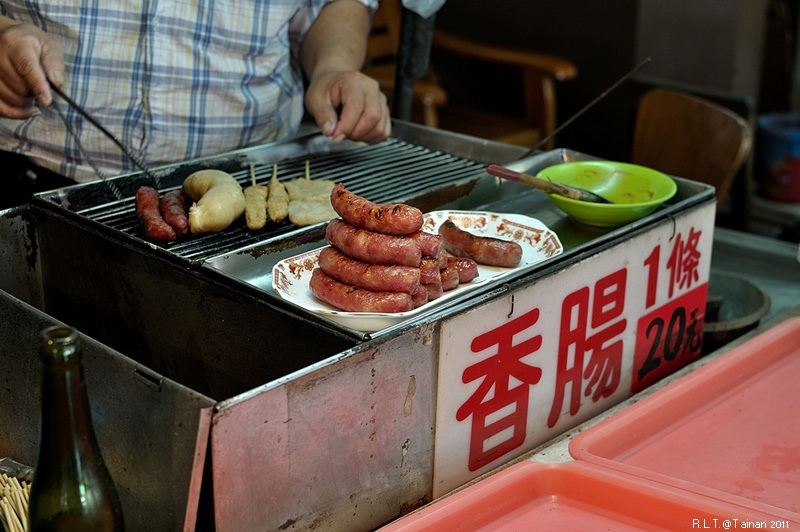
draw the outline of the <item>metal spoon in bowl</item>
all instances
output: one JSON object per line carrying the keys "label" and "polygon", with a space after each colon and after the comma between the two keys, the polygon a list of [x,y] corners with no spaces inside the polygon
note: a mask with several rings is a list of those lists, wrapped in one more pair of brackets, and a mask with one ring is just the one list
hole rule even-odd
{"label": "metal spoon in bowl", "polygon": [[507,168],[496,165],[490,165],[485,169],[490,175],[536,188],[545,192],[556,194],[580,201],[599,203],[611,203],[611,202],[592,192],[583,189],[552,182]]}

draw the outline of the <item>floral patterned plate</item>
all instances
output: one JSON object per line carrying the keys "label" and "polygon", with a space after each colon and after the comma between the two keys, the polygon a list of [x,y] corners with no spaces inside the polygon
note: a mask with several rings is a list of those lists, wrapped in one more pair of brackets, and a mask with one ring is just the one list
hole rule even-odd
{"label": "floral patterned plate", "polygon": [[317,263],[320,248],[280,261],[273,267],[272,282],[273,289],[284,299],[311,311],[327,317],[341,324],[363,332],[375,332],[418,315],[441,305],[457,296],[484,284],[512,274],[517,271],[558,255],[563,252],[563,247],[556,234],[538,220],[524,215],[466,211],[443,210],[425,213],[423,231],[437,234],[439,226],[446,220],[450,220],[459,227],[478,236],[488,236],[516,242],[522,246],[523,254],[519,265],[513,268],[496,267],[479,264],[477,278],[445,293],[439,298],[408,312],[390,313],[345,312],[328,305],[317,299],[310,291],[308,285],[311,274]]}

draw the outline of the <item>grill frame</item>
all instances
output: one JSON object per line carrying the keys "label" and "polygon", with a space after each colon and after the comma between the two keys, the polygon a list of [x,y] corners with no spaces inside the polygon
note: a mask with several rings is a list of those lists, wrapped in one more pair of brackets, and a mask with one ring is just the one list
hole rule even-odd
{"label": "grill frame", "polygon": [[[499,284],[494,281],[373,334],[356,330],[283,300],[272,289],[270,281],[262,279],[278,261],[323,246],[326,222],[302,228],[285,221],[254,232],[246,227],[243,216],[224,232],[192,235],[171,243],[153,243],[144,239],[135,216],[134,195],[139,185],[155,186],[142,172],[115,177],[112,184],[100,181],[71,186],[34,197],[34,212],[63,219],[112,244],[140,250],[145,256],[163,260],[218,284],[235,287],[236,291],[347,338],[363,341],[383,335],[398,333],[414,325],[446,316],[499,290],[504,291],[513,280],[529,275],[532,271],[555,268],[576,255],[585,254],[623,235],[697,202],[705,201],[713,188],[676,177],[680,189],[673,200],[652,214],[620,228],[598,230],[575,225],[539,191],[487,175],[485,165],[491,161],[533,174],[550,165],[566,161],[594,159],[586,154],[564,149],[538,153],[521,159],[514,159],[527,151],[522,148],[399,122],[392,138],[377,146],[346,142],[335,144],[315,131],[288,142],[261,146],[156,169],[162,192],[178,188],[189,174],[201,168],[215,168],[229,172],[244,186],[250,184],[252,164],[258,184],[265,184],[272,175],[272,164],[278,164],[278,176],[283,181],[305,176],[305,162],[309,161],[311,178],[343,181],[351,191],[377,202],[403,201],[424,210],[449,209],[521,213],[536,217],[560,236],[565,252],[541,264],[522,269]],[[117,199],[114,188],[122,192],[124,199]],[[401,183],[401,191],[392,186]]]}
{"label": "grill frame", "polygon": [[[345,183],[350,190],[376,202],[403,201],[429,211],[448,197],[455,199],[467,193],[470,186],[482,177],[484,164],[490,160],[514,158],[519,152],[503,144],[479,142],[456,134],[447,134],[431,147],[418,142],[416,137],[424,136],[424,130],[417,130],[412,124],[396,124],[394,137],[378,145],[366,145],[347,141],[334,145],[329,138],[313,132],[288,142],[249,148],[189,162],[161,167],[152,171],[159,180],[159,192],[163,193],[180,188],[186,177],[196,170],[213,168],[229,172],[244,187],[251,185],[251,164],[258,184],[265,185],[272,176],[272,165],[277,164],[279,180],[286,181],[305,176],[308,160],[311,179],[323,179]],[[85,222],[93,230],[126,236],[135,245],[142,245],[159,254],[197,265],[208,259],[261,242],[285,238],[312,229],[295,226],[287,220],[280,224],[268,223],[262,230],[252,231],[247,228],[243,216],[223,232],[188,236],[169,243],[148,242],[141,231],[135,213],[134,195],[139,186],[157,186],[145,173],[137,172],[68,187],[35,195],[32,202],[42,208],[61,211]],[[467,147],[459,154],[447,150]],[[123,196],[117,199],[115,188]]]}

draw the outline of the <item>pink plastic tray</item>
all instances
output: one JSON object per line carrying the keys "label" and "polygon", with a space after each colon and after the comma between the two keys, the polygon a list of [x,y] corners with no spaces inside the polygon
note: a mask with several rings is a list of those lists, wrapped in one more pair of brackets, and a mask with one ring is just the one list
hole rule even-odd
{"label": "pink plastic tray", "polygon": [[527,461],[518,463],[383,528],[380,532],[469,531],[513,532],[539,530],[579,531],[596,530],[630,531],[653,530],[686,530],[710,528],[716,523],[721,528],[726,520],[740,528],[743,522],[770,524],[771,518],[754,511],[692,494],[585,463],[545,464]]}
{"label": "pink plastic tray", "polygon": [[570,454],[576,459],[781,517],[795,522],[791,528],[800,527],[800,318],[791,318],[764,332],[703,367],[687,375],[574,437],[569,444]]}

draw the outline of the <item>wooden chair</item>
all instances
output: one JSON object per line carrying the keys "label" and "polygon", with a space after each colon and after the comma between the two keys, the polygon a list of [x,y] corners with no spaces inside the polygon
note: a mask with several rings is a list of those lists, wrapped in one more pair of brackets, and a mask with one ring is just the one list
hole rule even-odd
{"label": "wooden chair", "polygon": [[[520,102],[521,113],[517,116],[507,116],[474,108],[456,107],[448,104],[447,91],[436,82],[434,66],[428,76],[416,80],[414,87],[414,101],[418,106],[417,119],[426,125],[497,141],[531,147],[556,127],[556,83],[574,78],[578,74],[575,65],[569,61],[552,55],[489,45],[436,28],[432,37],[432,45],[434,49],[469,58],[481,62],[504,64],[519,69],[522,77],[524,101]],[[369,45],[367,73],[379,81],[387,94],[391,94],[395,82],[393,56],[398,48],[402,9],[400,0],[382,0],[374,17],[372,34]],[[550,148],[554,145],[552,139],[546,147]]]}
{"label": "wooden chair", "polygon": [[[500,114],[473,107],[444,106],[439,111],[440,128],[464,133],[474,136],[528,147],[532,147],[557,126],[557,108],[556,83],[576,78],[577,69],[572,62],[553,55],[490,45],[437,28],[433,35],[433,47],[437,50],[474,60],[478,66],[480,63],[505,65],[519,70],[522,82],[521,115]],[[552,138],[544,148],[549,150],[555,146]]]}
{"label": "wooden chair", "polygon": [[732,182],[740,169],[751,153],[753,144],[753,130],[751,125],[739,115],[726,108],[700,97],[685,92],[661,88],[655,88],[647,92],[640,101],[636,114],[631,155],[631,162],[656,169],[665,173],[713,185],[716,189],[716,198],[720,204],[727,199]]}

